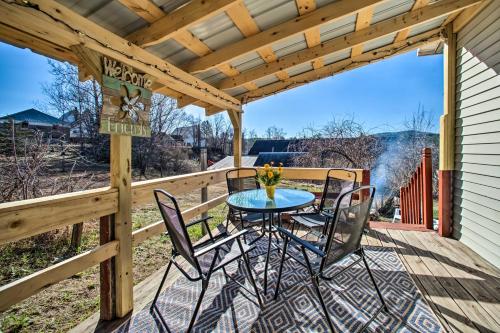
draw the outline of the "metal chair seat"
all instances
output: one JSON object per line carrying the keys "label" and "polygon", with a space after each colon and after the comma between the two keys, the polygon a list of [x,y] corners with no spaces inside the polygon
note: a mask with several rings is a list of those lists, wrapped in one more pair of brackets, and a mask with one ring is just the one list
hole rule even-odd
{"label": "metal chair seat", "polygon": [[[213,268],[214,271],[225,266],[235,260],[241,258],[242,254],[246,254],[254,249],[255,247],[242,242],[243,253],[242,253],[236,240],[233,240],[219,247],[220,251],[218,256],[215,260],[215,264]],[[201,269],[205,274],[209,272],[211,266],[214,259],[215,251],[211,251],[197,257],[200,265]],[[202,251],[203,247],[199,250]]]}
{"label": "metal chair seat", "polygon": [[327,217],[319,213],[302,213],[300,214],[291,214],[291,219],[300,224],[307,227],[308,228],[314,228],[323,227],[327,220]]}

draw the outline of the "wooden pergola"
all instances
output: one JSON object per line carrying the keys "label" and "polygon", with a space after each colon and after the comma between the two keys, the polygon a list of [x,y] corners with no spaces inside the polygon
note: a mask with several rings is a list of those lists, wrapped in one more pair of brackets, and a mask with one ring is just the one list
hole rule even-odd
{"label": "wooden pergola", "polygon": [[[227,111],[234,128],[234,166],[241,166],[242,105],[282,91],[416,49],[422,54],[431,54],[445,50],[445,110],[441,122],[441,171],[453,170],[455,106],[455,33],[491,1],[485,0],[342,0],[332,1],[298,0],[181,0],[177,1],[147,0],[79,1],[75,0],[1,0],[0,5],[0,40],[78,66],[81,81],[92,76],[99,80],[102,69],[101,56],[112,58],[145,74],[154,80],[153,91],[176,98],[179,107],[193,104],[204,108],[207,116]],[[131,185],[131,136],[111,135],[111,188],[98,193],[102,210],[97,213],[89,207],[87,216],[97,217],[113,213],[114,238],[92,263],[99,262],[114,256],[116,316],[123,317],[133,309],[132,244],[147,233],[132,238],[131,209],[143,197],[151,198],[150,190],[163,181]],[[32,235],[35,231],[25,232],[27,226],[12,219],[0,225],[0,230],[12,232],[1,239],[0,243]],[[213,175],[202,174],[198,180],[194,177],[169,182],[190,188],[213,182]],[[445,224],[450,218],[446,205],[451,199],[445,182],[441,194],[441,221]],[[78,200],[84,206],[98,194],[90,193],[83,197],[64,196],[64,200]],[[2,214],[8,215],[21,208],[15,205],[2,207]],[[189,212],[193,216],[209,208],[221,199]],[[110,197],[117,200],[116,207],[102,208]],[[1,292],[17,301],[15,289]],[[299,174],[314,179],[324,174],[312,176],[313,169]],[[55,205],[62,200],[55,198],[50,204]],[[224,175],[217,173],[218,181]]]}

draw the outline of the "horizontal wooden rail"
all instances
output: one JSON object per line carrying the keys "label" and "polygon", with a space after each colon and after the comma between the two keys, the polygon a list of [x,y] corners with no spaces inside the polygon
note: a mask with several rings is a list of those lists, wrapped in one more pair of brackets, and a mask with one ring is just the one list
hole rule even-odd
{"label": "horizontal wooden rail", "polygon": [[96,189],[39,198],[0,204],[0,244],[14,241],[73,224],[115,213],[117,212],[118,194],[117,189],[107,188]]}
{"label": "horizontal wooden rail", "polygon": [[[289,168],[284,168],[283,178],[289,180],[325,180],[328,172],[331,168],[298,168],[293,167]],[[347,173],[341,170],[337,170],[332,172],[332,173],[336,178],[349,180],[352,177],[350,173]],[[356,177],[358,182],[361,182],[363,178],[363,169],[351,169],[350,171],[356,172]],[[263,170],[263,168],[258,168],[259,171]]]}
{"label": "horizontal wooden rail", "polygon": [[112,241],[96,248],[73,257],[56,264],[8,284],[0,287],[0,312],[8,309],[11,305],[15,304],[49,286],[55,283],[72,276],[86,269],[94,266],[114,256],[118,253],[118,249],[119,245],[118,241]]}
{"label": "horizontal wooden rail", "polygon": [[153,190],[160,188],[174,195],[184,194],[196,189],[200,189],[207,186],[216,184],[225,181],[226,172],[232,168],[225,168],[223,169],[213,170],[187,174],[163,178],[138,182],[134,182],[132,185],[132,198],[133,206],[135,207],[155,202],[154,201]]}
{"label": "horizontal wooden rail", "polygon": [[[186,223],[191,219],[225,202],[228,195],[224,194],[208,201],[188,209],[182,212],[183,218]],[[133,238],[133,244],[137,245],[149,238],[159,234],[165,231],[165,226],[162,220],[146,226],[133,232],[132,236]]]}

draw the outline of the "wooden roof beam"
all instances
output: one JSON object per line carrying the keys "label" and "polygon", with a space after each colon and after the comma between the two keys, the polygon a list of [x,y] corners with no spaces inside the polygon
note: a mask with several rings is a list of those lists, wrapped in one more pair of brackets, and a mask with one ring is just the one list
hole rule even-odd
{"label": "wooden roof beam", "polygon": [[354,57],[345,59],[325,66],[319,69],[314,70],[294,76],[282,82],[277,82],[240,95],[235,97],[245,103],[257,100],[277,93],[286,90],[300,86],[308,83],[317,80],[359,67],[400,54],[416,49],[428,43],[434,42],[442,39],[442,27],[411,37],[404,41],[394,42],[393,44],[375,49]]}
{"label": "wooden roof beam", "polygon": [[[118,36],[62,5],[52,0],[33,0],[28,3],[16,3],[0,1],[0,23],[7,25],[24,33],[43,39],[60,47],[67,48],[76,45],[82,45],[92,50],[122,62],[156,78],[158,82],[174,90],[179,91],[219,107],[224,108],[240,110],[242,106],[240,102],[227,94],[170,64],[162,59]],[[38,51],[37,43],[24,46]]]}
{"label": "wooden roof beam", "polygon": [[[398,34],[396,36],[395,41],[401,41],[406,40],[407,36],[408,37],[410,30],[411,29],[405,29],[398,32]],[[429,4],[430,0],[416,0],[412,8],[412,10],[415,10],[426,6]]]}
{"label": "wooden roof beam", "polygon": [[204,20],[217,15],[236,3],[242,0],[213,0],[209,1],[203,0],[192,0],[191,2],[169,14],[163,16],[146,27],[134,32],[127,36],[127,39],[140,46],[148,46],[160,43],[175,36],[180,31],[185,30]]}
{"label": "wooden roof beam", "polygon": [[453,32],[456,33],[459,31],[469,22],[480,12],[492,2],[494,0],[484,0],[480,3],[475,5],[464,10],[457,16],[453,22]]}
{"label": "wooden roof beam", "polygon": [[330,40],[310,49],[301,50],[283,57],[272,63],[266,64],[247,71],[236,76],[222,80],[216,85],[221,89],[227,89],[240,86],[247,82],[256,80],[302,63],[313,61],[326,55],[347,49],[404,29],[410,28],[416,25],[456,12],[480,2],[480,0],[443,0],[436,3],[387,20],[376,23],[364,29],[347,34]]}
{"label": "wooden roof beam", "polygon": [[[359,12],[357,16],[355,28],[355,31],[359,31],[364,29],[370,26],[373,14],[373,6],[365,9]],[[354,57],[363,53],[363,44],[358,44],[353,47],[351,51],[351,57]]]}
{"label": "wooden roof beam", "polygon": [[145,20],[150,23],[162,18],[165,14],[161,8],[156,5],[153,1],[149,0],[119,0],[120,3],[128,8]]}
{"label": "wooden roof beam", "polygon": [[302,16],[293,19],[251,36],[238,42],[233,43],[201,58],[197,59],[182,67],[190,72],[196,72],[206,70],[215,67],[219,64],[229,62],[243,55],[268,47],[272,44],[320,25],[335,21],[358,12],[369,6],[386,1],[387,0],[359,0],[355,1],[349,0],[339,0]]}

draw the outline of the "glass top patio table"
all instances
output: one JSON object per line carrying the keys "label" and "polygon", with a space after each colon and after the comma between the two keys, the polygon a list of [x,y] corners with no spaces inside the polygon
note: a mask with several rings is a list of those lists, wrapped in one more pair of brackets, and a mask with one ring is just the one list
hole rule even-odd
{"label": "glass top patio table", "polygon": [[247,190],[231,194],[227,200],[227,204],[232,208],[243,211],[251,212],[272,213],[276,213],[295,210],[312,205],[316,197],[311,193],[303,190],[276,188],[274,199],[272,200],[267,197],[265,189],[259,189]]}

